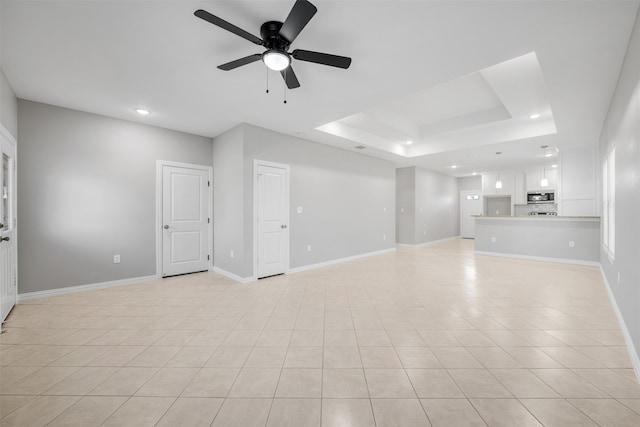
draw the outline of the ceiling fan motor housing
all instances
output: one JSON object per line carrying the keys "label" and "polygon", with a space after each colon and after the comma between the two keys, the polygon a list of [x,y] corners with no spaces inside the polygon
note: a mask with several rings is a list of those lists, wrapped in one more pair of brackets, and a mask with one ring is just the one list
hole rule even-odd
{"label": "ceiling fan motor housing", "polygon": [[276,21],[268,21],[261,25],[260,33],[263,41],[263,45],[268,49],[273,49],[285,52],[287,51],[290,45],[290,42],[280,35],[280,30],[283,24],[282,22]]}

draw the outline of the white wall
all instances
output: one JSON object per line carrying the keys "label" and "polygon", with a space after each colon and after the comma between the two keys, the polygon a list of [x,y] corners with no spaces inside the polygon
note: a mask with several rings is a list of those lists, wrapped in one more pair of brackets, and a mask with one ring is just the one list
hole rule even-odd
{"label": "white wall", "polygon": [[[156,159],[207,165],[211,166],[212,152],[211,139],[20,99],[18,103],[18,127],[20,138],[18,146],[18,221],[20,232],[18,240],[19,258],[19,293],[31,292],[147,276],[156,274]],[[121,264],[113,264],[113,254],[121,254]]]}
{"label": "white wall", "polygon": [[10,132],[13,137],[17,139],[17,132],[18,128],[17,119],[17,99],[2,69],[0,67],[0,123]]}
{"label": "white wall", "polygon": [[[214,139],[214,171],[224,161],[227,173],[214,184],[214,206],[222,203],[222,195],[237,192],[239,181],[243,187],[239,194],[243,201],[233,200],[233,204],[241,210],[242,226],[236,220],[225,222],[216,217],[215,229],[230,228],[224,236],[214,234],[215,266],[240,277],[249,278],[253,276],[253,175],[254,159],[290,165],[290,268],[294,269],[344,258],[395,248],[395,168],[390,162],[249,125],[244,124]],[[241,261],[231,262],[229,250],[232,246],[239,248]],[[241,146],[242,162],[238,163],[239,153],[236,148]],[[231,157],[220,157],[229,151],[234,151]],[[238,180],[234,169],[243,171]],[[297,207],[303,207],[303,214],[297,214]],[[307,245],[311,245],[313,251],[307,252]]]}
{"label": "white wall", "polygon": [[611,147],[615,145],[616,157],[615,192],[616,196],[615,237],[615,259],[611,262],[605,253],[601,250],[600,262],[634,345],[636,360],[640,349],[640,210],[640,12],[634,28],[616,89],[601,137],[599,170],[601,174],[603,160]]}
{"label": "white wall", "polygon": [[474,176],[458,178],[458,191],[470,191],[475,190],[482,191],[482,175],[478,175]]}

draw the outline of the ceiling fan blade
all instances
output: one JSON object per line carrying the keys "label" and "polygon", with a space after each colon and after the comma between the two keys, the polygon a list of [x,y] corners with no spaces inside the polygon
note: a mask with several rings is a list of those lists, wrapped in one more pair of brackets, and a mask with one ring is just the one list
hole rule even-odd
{"label": "ceiling fan blade", "polygon": [[194,15],[219,27],[235,34],[255,44],[259,45],[263,45],[263,41],[259,38],[248,32],[206,11],[200,9],[196,11],[195,10]]}
{"label": "ceiling fan blade", "polygon": [[291,43],[292,43],[302,30],[316,13],[317,12],[317,8],[307,0],[297,0],[283,24],[279,32],[279,34]]}
{"label": "ceiling fan blade", "polygon": [[300,84],[291,66],[290,66],[285,69],[280,71],[280,72],[284,79],[286,84],[289,89],[294,89],[300,87]]}
{"label": "ceiling fan blade", "polygon": [[258,61],[262,58],[262,54],[254,54],[246,57],[235,60],[218,66],[217,68],[225,71],[229,71],[244,65]]}
{"label": "ceiling fan blade", "polygon": [[305,50],[296,49],[291,54],[294,58],[298,60],[310,62],[346,69],[348,69],[351,63],[351,58],[329,54]]}

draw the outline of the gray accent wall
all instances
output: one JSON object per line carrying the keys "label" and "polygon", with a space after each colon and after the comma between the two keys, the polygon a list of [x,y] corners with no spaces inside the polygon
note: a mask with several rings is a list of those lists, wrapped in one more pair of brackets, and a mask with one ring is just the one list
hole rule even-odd
{"label": "gray accent wall", "polygon": [[[244,218],[245,214],[244,203],[244,176],[242,167],[243,157],[244,127],[238,126],[215,138],[213,144],[213,163],[214,177],[213,181],[214,203],[214,253],[213,260],[215,266],[225,271],[244,277],[251,276],[251,270],[245,267],[245,239]],[[233,259],[230,255],[233,250]]]}
{"label": "gray accent wall", "polygon": [[415,190],[416,186],[415,179],[415,167],[397,168],[396,170],[396,241],[400,244],[407,244],[411,245],[415,244],[415,234],[416,224],[415,211],[416,195]]}
{"label": "gray accent wall", "polygon": [[[290,268],[294,269],[395,248],[395,166],[390,162],[249,125],[244,124],[214,139],[214,171],[223,163],[227,164],[224,175],[217,178],[214,189],[214,205],[222,204],[222,197],[230,198],[242,222],[241,228],[236,221],[224,221],[220,218],[215,219],[215,229],[229,228],[225,234],[214,232],[215,266],[243,278],[253,277],[253,172],[255,159],[290,165]],[[233,152],[233,160],[222,157],[225,152]],[[232,261],[229,254],[232,247],[238,248]],[[238,170],[242,170],[242,178],[236,179]],[[302,214],[297,213],[297,207],[302,207]],[[237,163],[241,152],[243,162]],[[240,182],[243,191],[237,191]],[[309,244],[312,252],[306,251]]]}
{"label": "gray accent wall", "polygon": [[398,216],[397,233],[398,238],[397,242],[401,244],[417,245],[458,236],[459,232],[459,200],[458,179],[453,177],[417,167],[397,168],[396,175],[396,187],[397,201],[396,212]]}
{"label": "gray accent wall", "polygon": [[0,67],[0,123],[11,133],[13,137],[17,139],[17,132],[18,128],[17,119],[17,99],[2,69]]}
{"label": "gray accent wall", "polygon": [[[19,253],[19,293],[24,293],[156,275],[156,160],[166,160],[212,166],[212,139],[30,101],[18,100],[18,128],[20,139],[18,146],[18,223],[20,231],[18,243]],[[121,264],[112,263],[114,254],[121,254]]]}
{"label": "gray accent wall", "polygon": [[[598,243],[599,244],[600,223],[599,219],[537,218],[524,217],[520,218],[514,217],[500,218],[482,217],[475,219],[475,251],[483,253],[494,253],[498,255],[507,255],[543,258],[548,259],[569,260],[580,263],[597,263],[599,259]],[[570,241],[574,241],[574,247],[569,246]]]}
{"label": "gray accent wall", "polygon": [[619,79],[601,137],[599,171],[601,175],[603,162],[610,148],[615,145],[616,153],[615,195],[616,199],[615,234],[615,259],[611,261],[603,250],[600,254],[600,262],[634,345],[636,358],[640,352],[640,244],[640,72],[640,11],[629,44]]}

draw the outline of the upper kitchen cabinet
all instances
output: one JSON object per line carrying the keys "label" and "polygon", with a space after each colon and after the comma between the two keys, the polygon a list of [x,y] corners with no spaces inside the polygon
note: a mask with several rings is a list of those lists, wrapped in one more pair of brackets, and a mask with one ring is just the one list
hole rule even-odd
{"label": "upper kitchen cabinet", "polygon": [[[482,182],[483,194],[488,196],[497,195],[512,195],[514,192],[514,174],[510,172],[505,172],[498,174],[482,174]],[[496,182],[499,175],[502,184],[502,188],[498,189],[496,187]]]}
{"label": "upper kitchen cabinet", "polygon": [[[526,173],[526,192],[534,191],[557,190],[557,169],[550,168],[542,170],[530,171]],[[542,187],[541,183],[543,176],[547,178],[548,182],[548,186]]]}

